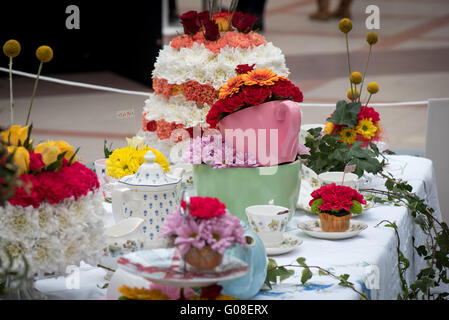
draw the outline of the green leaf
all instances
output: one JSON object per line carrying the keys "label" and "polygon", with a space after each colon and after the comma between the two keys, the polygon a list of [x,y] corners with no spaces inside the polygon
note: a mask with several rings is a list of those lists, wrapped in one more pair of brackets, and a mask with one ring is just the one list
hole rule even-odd
{"label": "green leaf", "polygon": [[312,273],[309,268],[304,268],[302,272],[301,279],[301,283],[304,284],[311,278],[313,274]]}
{"label": "green leaf", "polygon": [[318,274],[321,276],[326,276],[329,274],[327,272],[320,269],[319,268]]}
{"label": "green leaf", "polygon": [[296,260],[298,264],[299,265],[303,267],[307,265],[305,263],[306,259],[304,257],[300,257],[296,259]]}
{"label": "green leaf", "polygon": [[337,125],[346,125],[351,128],[355,127],[358,122],[358,115],[360,111],[361,107],[361,103],[356,103],[352,102],[348,103],[344,100],[337,101],[336,109],[333,113],[332,117],[328,118],[327,121],[331,122]]}
{"label": "green leaf", "polygon": [[284,267],[279,267],[277,271],[277,276],[279,276],[280,282],[294,275],[294,270],[289,270]]}
{"label": "green leaf", "polygon": [[361,214],[363,209],[361,203],[356,200],[352,200],[353,205],[351,206],[350,211],[351,213],[356,214]]}

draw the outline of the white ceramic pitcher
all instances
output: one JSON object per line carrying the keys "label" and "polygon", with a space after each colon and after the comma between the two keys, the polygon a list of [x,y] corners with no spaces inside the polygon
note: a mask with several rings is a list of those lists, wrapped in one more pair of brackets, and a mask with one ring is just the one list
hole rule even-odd
{"label": "white ceramic pitcher", "polygon": [[160,165],[154,162],[155,156],[151,150],[144,157],[145,161],[139,168],[136,174],[125,176],[116,183],[112,192],[112,207],[113,213],[116,223],[125,218],[134,217],[142,218],[145,222],[140,226],[144,239],[144,248],[148,249],[166,247],[167,243],[165,239],[160,236],[162,226],[168,214],[176,210],[180,203],[181,185],[181,180],[184,170],[180,168],[174,170],[173,176],[165,173]]}

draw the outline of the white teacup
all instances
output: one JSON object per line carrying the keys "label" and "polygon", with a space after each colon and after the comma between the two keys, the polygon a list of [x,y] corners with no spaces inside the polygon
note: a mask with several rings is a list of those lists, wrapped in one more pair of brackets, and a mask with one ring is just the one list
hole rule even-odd
{"label": "white teacup", "polygon": [[274,247],[278,246],[282,243],[284,234],[291,214],[288,208],[274,205],[255,205],[246,208],[245,211],[248,224],[259,236],[266,247]]}
{"label": "white teacup", "polygon": [[357,175],[353,173],[335,172],[326,172],[318,175],[318,179],[321,186],[328,185],[334,183],[337,185],[342,185],[350,187],[354,189],[358,190],[358,181],[359,179]]}

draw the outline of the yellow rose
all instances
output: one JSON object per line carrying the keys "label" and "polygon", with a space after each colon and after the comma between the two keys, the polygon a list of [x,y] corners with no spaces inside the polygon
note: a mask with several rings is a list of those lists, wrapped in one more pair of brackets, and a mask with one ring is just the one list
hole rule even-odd
{"label": "yellow rose", "polygon": [[52,163],[56,161],[58,156],[61,152],[55,141],[49,140],[47,142],[38,144],[33,151],[42,155],[42,160],[45,164],[47,166]]}
{"label": "yellow rose", "polygon": [[20,141],[21,146],[23,144],[27,138],[28,134],[28,126],[22,127],[19,125],[13,125],[7,130],[1,132],[2,141],[3,141],[8,144],[8,140],[9,138],[9,143],[14,146],[18,146]]}
{"label": "yellow rose", "polygon": [[10,145],[7,149],[9,154],[10,153],[16,152],[14,154],[13,160],[15,164],[18,168],[18,173],[19,175],[23,174],[28,173],[29,169],[30,158],[29,153],[27,149],[23,147],[11,146]]}
{"label": "yellow rose", "polygon": [[[75,153],[73,149],[75,148],[65,141],[61,140],[57,140],[59,141],[55,141],[55,145],[60,149],[60,153],[66,152],[65,156],[64,157],[66,160],[70,161],[71,158]],[[77,159],[75,158],[74,157],[73,162]]]}
{"label": "yellow rose", "polygon": [[131,138],[127,138],[126,136],[126,142],[127,140],[128,147],[134,148],[137,150],[143,149],[144,147],[144,139],[143,137],[135,136]]}

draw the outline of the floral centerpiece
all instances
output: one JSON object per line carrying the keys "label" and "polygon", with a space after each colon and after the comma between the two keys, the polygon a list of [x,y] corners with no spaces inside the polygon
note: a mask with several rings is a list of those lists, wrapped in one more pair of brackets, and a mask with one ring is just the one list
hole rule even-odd
{"label": "floral centerpiece", "polygon": [[32,273],[41,276],[45,274],[64,274],[66,265],[77,264],[82,260],[95,264],[103,247],[103,213],[102,198],[98,191],[99,184],[95,173],[76,160],[76,152],[72,146],[62,140],[42,142],[35,147],[29,137],[30,128],[14,125],[1,133],[3,142],[8,145],[7,149],[9,154],[13,155],[14,164],[18,169],[20,186],[16,188],[15,193],[0,210],[0,237],[3,245],[13,257],[24,256],[29,263]]}
{"label": "floral centerpiece", "polygon": [[322,230],[326,232],[345,232],[349,227],[350,218],[352,214],[362,214],[362,204],[366,204],[364,197],[354,189],[346,186],[337,185],[333,183],[321,187],[311,193],[312,199],[309,203],[312,212],[319,214]]}
{"label": "floral centerpiece", "polygon": [[225,250],[230,248],[236,243],[245,246],[246,242],[244,235],[244,230],[238,218],[234,217],[226,210],[226,206],[216,198],[206,197],[191,197],[189,208],[184,200],[176,212],[169,214],[162,228],[162,235],[166,237],[170,237],[174,238],[174,244],[187,263],[201,270],[208,270],[213,269],[221,264],[223,256]]}
{"label": "floral centerpiece", "polygon": [[266,68],[260,69],[254,69],[254,64],[250,66],[246,64],[237,66],[236,71],[237,75],[231,79],[219,89],[219,99],[212,107],[207,115],[206,119],[211,128],[215,128],[220,120],[232,113],[253,106],[257,106],[265,102],[290,99],[296,102],[303,102],[303,95],[299,88],[292,83],[287,77],[279,76],[270,69]]}

